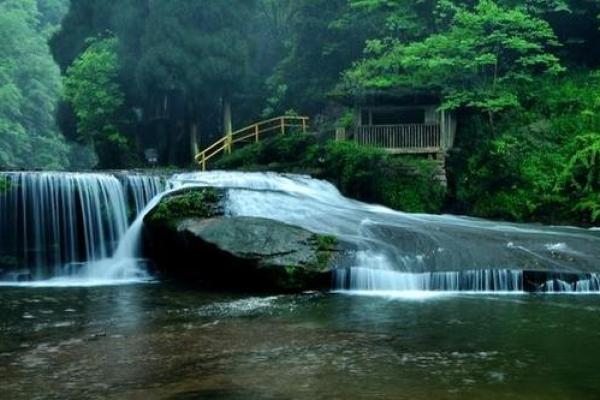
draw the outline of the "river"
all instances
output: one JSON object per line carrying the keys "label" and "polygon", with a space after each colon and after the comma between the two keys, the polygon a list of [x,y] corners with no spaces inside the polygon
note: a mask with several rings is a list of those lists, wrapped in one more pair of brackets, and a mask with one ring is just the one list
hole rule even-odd
{"label": "river", "polygon": [[482,399],[589,399],[600,393],[600,329],[600,302],[596,295],[502,295],[438,294],[422,298],[310,293],[299,295],[258,297],[240,294],[212,293],[165,283],[127,286],[80,288],[0,288],[0,375],[4,399],[265,399]]}
{"label": "river", "polygon": [[[301,176],[220,172],[183,174],[167,178],[139,175],[36,173],[0,173],[10,184],[0,195],[0,399],[10,399],[508,399],[595,399],[600,391],[600,230],[513,224],[453,216],[410,215],[344,198],[331,184]],[[165,192],[188,186],[220,186],[226,189],[226,215],[270,218],[342,239],[349,247],[332,274],[331,292],[276,296],[212,291],[158,280],[146,270],[140,246],[143,217]]]}

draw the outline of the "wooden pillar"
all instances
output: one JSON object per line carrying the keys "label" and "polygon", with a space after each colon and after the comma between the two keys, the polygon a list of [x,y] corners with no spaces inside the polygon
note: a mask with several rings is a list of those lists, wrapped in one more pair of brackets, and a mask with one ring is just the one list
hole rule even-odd
{"label": "wooden pillar", "polygon": [[440,146],[443,150],[446,150],[447,144],[447,134],[446,119],[446,115],[445,110],[441,110],[443,111],[440,111]]}
{"label": "wooden pillar", "polygon": [[198,124],[194,121],[191,125],[190,130],[190,147],[192,159],[195,160],[195,159],[199,152],[198,141]]}
{"label": "wooden pillar", "polygon": [[225,136],[227,136],[226,146],[225,149],[228,154],[231,154],[232,136],[232,118],[231,103],[227,98],[223,98],[223,123]]}

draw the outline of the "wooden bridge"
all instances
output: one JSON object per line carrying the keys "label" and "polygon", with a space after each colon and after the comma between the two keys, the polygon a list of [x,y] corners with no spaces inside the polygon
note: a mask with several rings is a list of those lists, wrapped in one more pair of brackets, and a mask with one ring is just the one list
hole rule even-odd
{"label": "wooden bridge", "polygon": [[[336,129],[335,140],[352,140],[361,145],[377,147],[381,148],[392,154],[425,154],[442,156],[453,146],[455,126],[442,119],[441,123],[403,124],[389,125],[361,125],[348,132],[344,128]],[[204,172],[207,168],[207,163],[212,159],[222,153],[230,154],[236,145],[259,142],[263,138],[279,134],[286,134],[292,129],[306,133],[308,128],[309,118],[301,116],[283,116],[256,123],[226,135],[196,155],[195,159]]]}
{"label": "wooden bridge", "polygon": [[256,143],[266,137],[278,134],[284,135],[292,129],[300,130],[305,134],[308,127],[309,117],[283,116],[256,123],[226,135],[207,148],[196,155],[195,159],[204,172],[207,168],[207,162],[221,153],[230,154],[234,148],[234,145],[241,145],[249,143]]}

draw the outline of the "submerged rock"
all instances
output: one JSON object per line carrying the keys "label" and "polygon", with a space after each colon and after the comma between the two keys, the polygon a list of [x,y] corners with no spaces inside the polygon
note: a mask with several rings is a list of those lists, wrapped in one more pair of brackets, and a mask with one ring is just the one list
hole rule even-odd
{"label": "submerged rock", "polygon": [[317,289],[325,289],[330,287],[335,255],[339,252],[337,238],[313,233],[302,228],[263,218],[224,216],[223,207],[224,191],[212,188],[188,189],[165,198],[144,220],[144,250],[147,257],[154,262],[159,272],[165,276],[188,280],[200,281],[217,286],[254,290],[289,292]]}

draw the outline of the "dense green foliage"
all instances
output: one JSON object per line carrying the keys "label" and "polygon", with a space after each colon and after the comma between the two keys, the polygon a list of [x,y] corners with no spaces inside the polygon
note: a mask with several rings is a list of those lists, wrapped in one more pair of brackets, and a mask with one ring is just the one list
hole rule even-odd
{"label": "dense green foliage", "polygon": [[[117,2],[80,0],[0,0],[0,52],[0,166],[15,168],[85,168],[94,164],[94,154],[99,168],[138,167],[154,149],[161,165],[189,166],[193,155],[229,130],[260,119],[289,112],[310,115],[320,134],[340,126],[352,128],[356,120],[351,105],[380,96],[438,98],[441,108],[454,111],[459,121],[456,147],[449,155],[450,184],[445,203],[451,211],[496,218],[592,224],[600,220],[598,169],[600,33],[600,0],[230,0],[225,7],[222,0],[125,0]],[[334,182],[345,194],[411,211],[439,211],[444,199],[436,184],[432,186],[426,160],[395,158],[348,143],[320,143],[305,136],[252,146],[222,161],[221,166],[305,171]],[[56,116],[69,145],[57,131]],[[420,171],[416,177],[406,172],[412,168]],[[49,57],[48,42],[57,65]]]}
{"label": "dense green foliage", "polygon": [[253,171],[260,170],[307,173],[319,178],[328,180],[337,186],[344,195],[372,203],[377,203],[401,210],[412,212],[438,212],[442,209],[444,198],[444,189],[435,178],[435,165],[427,160],[393,157],[378,149],[358,145],[353,142],[338,142],[332,141],[320,142],[312,135],[298,134],[271,138],[254,145],[247,146],[218,161],[215,167],[225,169],[236,169]]}
{"label": "dense green foliage", "polygon": [[202,219],[214,217],[223,213],[221,202],[223,197],[218,191],[212,188],[204,189],[192,189],[179,191],[165,198],[145,217],[145,221],[151,225],[175,228],[175,223],[182,218],[198,218]]}
{"label": "dense green foliage", "polygon": [[58,131],[55,124],[54,115],[61,89],[60,74],[49,52],[46,40],[58,18],[59,12],[55,8],[67,3],[56,1],[45,1],[40,3],[42,11],[47,10],[53,15],[41,14],[36,0],[0,0],[0,93],[0,166],[8,168],[50,168],[61,169],[68,165],[68,148]]}
{"label": "dense green foliage", "polygon": [[[94,116],[83,110],[94,102],[78,107],[71,101],[79,123],[71,124],[69,112],[62,115],[62,123],[66,136],[73,138],[89,137],[91,132],[96,132],[95,137],[107,136],[104,142],[113,144],[100,157],[102,166],[127,167],[127,157],[114,157],[114,152],[127,153],[136,152],[140,155],[149,148],[157,149],[162,164],[188,165],[199,143],[206,144],[210,140],[222,135],[226,117],[221,115],[240,96],[247,96],[255,81],[253,60],[257,57],[253,44],[258,39],[248,31],[254,18],[255,4],[254,0],[237,0],[229,2],[226,8],[220,0],[195,1],[177,0],[167,2],[130,0],[119,2],[92,2],[85,0],[73,0],[62,29],[51,41],[56,59],[67,74],[77,63],[79,75],[72,78],[80,83],[86,80],[85,73],[94,74],[93,63],[100,63],[101,82],[88,81],[95,86],[90,95],[97,101],[111,101],[109,109],[101,109],[103,115]],[[101,43],[89,38],[111,37],[110,48],[99,48]],[[81,115],[83,111],[91,118],[88,124],[82,124]],[[258,104],[251,113],[257,115],[260,109]]]}
{"label": "dense green foliage", "polygon": [[132,164],[125,159],[133,153],[127,139],[119,131],[119,126],[122,126],[123,105],[125,96],[117,80],[119,68],[119,61],[116,52],[118,43],[114,37],[96,40],[91,40],[89,45],[82,55],[76,59],[67,71],[65,82],[65,99],[73,108],[77,122],[77,140],[90,146],[98,152],[101,162],[101,167],[111,167]]}
{"label": "dense green foliage", "polygon": [[471,108],[491,114],[520,106],[518,85],[532,81],[536,74],[556,74],[562,71],[557,57],[546,50],[559,45],[555,36],[547,22],[519,10],[502,8],[490,0],[481,0],[473,10],[459,8],[448,31],[431,35],[423,40],[407,44],[394,37],[369,41],[366,50],[369,57],[347,73],[347,80],[350,87],[356,90],[427,90],[442,95],[442,107],[450,110]]}
{"label": "dense green foliage", "polygon": [[598,220],[598,163],[597,156],[600,127],[599,110],[600,76],[596,73],[580,73],[560,79],[540,79],[529,85],[531,106],[513,112],[503,118],[497,127],[501,134],[493,138],[481,131],[482,123],[472,116],[465,125],[465,133],[472,136],[462,138],[466,157],[456,157],[455,161],[458,174],[458,197],[464,209],[482,216],[521,220],[537,219],[549,221],[585,221],[594,222]]}

